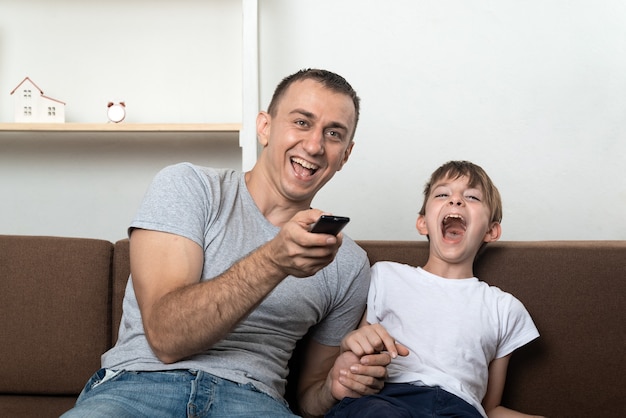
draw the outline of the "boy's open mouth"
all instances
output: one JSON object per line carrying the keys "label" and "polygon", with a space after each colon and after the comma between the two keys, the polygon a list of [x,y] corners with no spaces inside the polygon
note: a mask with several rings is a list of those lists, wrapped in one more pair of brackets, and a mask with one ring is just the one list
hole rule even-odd
{"label": "boy's open mouth", "polygon": [[465,220],[461,215],[455,214],[449,214],[444,217],[442,224],[442,229],[443,237],[448,240],[454,241],[458,240],[463,237],[466,230],[466,224]]}
{"label": "boy's open mouth", "polygon": [[318,166],[300,158],[293,157],[291,160],[292,165],[296,174],[302,177],[308,177],[314,175],[319,168]]}

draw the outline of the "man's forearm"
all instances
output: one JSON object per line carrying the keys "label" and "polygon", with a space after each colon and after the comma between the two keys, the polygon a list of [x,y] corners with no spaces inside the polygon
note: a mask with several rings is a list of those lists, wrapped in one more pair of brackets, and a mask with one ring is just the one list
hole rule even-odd
{"label": "man's forearm", "polygon": [[322,382],[324,381],[316,383],[310,387],[301,395],[299,400],[302,414],[304,418],[322,417],[338,402],[332,395],[329,387],[328,386],[329,382]]}
{"label": "man's forearm", "polygon": [[149,342],[159,359],[166,363],[171,363],[205,350],[222,339],[262,301],[287,275],[275,266],[265,254],[267,248],[262,247],[242,259],[221,275],[213,279],[177,289],[160,299],[151,310],[150,318],[144,318],[144,325]]}

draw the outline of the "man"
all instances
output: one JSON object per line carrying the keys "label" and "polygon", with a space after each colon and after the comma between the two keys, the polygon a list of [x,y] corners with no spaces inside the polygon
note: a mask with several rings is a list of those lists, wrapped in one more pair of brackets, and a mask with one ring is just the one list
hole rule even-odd
{"label": "man", "polygon": [[165,169],[155,177],[130,228],[131,278],[127,287],[118,344],[103,356],[102,369],[93,376],[68,416],[211,416],[250,416],[267,417],[294,416],[283,399],[288,362],[297,341],[312,329],[299,391],[299,402],[304,416],[322,416],[339,398],[369,393],[380,388],[388,355],[371,355],[348,381],[337,371],[350,353],[338,357],[341,337],[356,327],[364,308],[369,280],[369,265],[365,252],[346,236],[310,233],[310,226],[324,212],[310,207],[315,194],[346,164],[354,144],[353,139],[359,116],[359,97],[349,84],[339,75],[323,70],[303,70],[287,77],[278,85],[267,112],[260,112],[257,118],[257,134],[262,151],[254,168],[246,173],[180,164]]}

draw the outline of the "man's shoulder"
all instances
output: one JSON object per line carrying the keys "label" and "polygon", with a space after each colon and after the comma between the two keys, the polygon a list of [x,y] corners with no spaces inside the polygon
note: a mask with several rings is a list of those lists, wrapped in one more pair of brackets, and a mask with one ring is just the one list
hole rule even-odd
{"label": "man's shoulder", "polygon": [[241,183],[242,173],[233,169],[217,168],[201,166],[186,162],[181,162],[162,168],[155,177],[156,184],[167,184],[176,185],[183,184],[190,186],[195,184],[199,187],[216,190],[220,189]]}
{"label": "man's shoulder", "polygon": [[345,234],[343,236],[343,241],[338,254],[338,257],[348,257],[353,258],[357,260],[369,262],[367,254],[365,250],[361,247],[351,238]]}
{"label": "man's shoulder", "polygon": [[196,175],[201,175],[216,178],[220,178],[239,177],[240,173],[234,169],[218,168],[202,166],[187,162],[181,162],[164,167],[160,172],[163,175],[177,175],[181,176]]}

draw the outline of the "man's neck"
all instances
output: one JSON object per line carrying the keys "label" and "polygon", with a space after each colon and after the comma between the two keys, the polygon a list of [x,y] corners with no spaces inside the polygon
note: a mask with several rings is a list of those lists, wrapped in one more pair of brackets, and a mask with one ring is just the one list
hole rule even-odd
{"label": "man's neck", "polygon": [[280,227],[292,218],[298,212],[302,210],[306,210],[310,208],[310,202],[296,202],[288,201],[273,188],[269,186],[269,183],[263,178],[259,178],[259,174],[251,171],[245,173],[245,180],[248,191],[259,210],[271,224]]}

